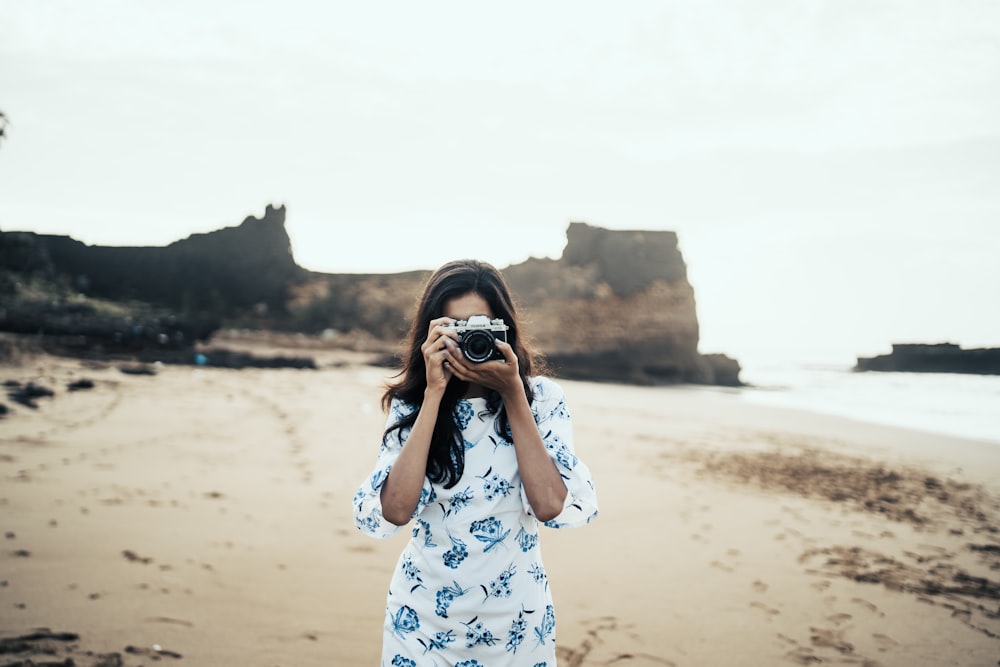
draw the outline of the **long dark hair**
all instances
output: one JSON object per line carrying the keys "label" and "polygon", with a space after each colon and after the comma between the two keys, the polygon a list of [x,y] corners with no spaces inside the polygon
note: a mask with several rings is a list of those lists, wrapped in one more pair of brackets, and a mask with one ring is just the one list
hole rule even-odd
{"label": "long dark hair", "polygon": [[[534,398],[529,379],[542,364],[530,349],[522,332],[512,294],[503,275],[492,265],[476,260],[468,259],[449,262],[433,273],[425,285],[417,306],[417,311],[405,340],[402,355],[402,367],[382,396],[382,409],[388,409],[393,399],[399,399],[418,408],[385,429],[383,440],[394,430],[405,431],[413,426],[422,403],[426,386],[426,368],[421,347],[426,339],[430,321],[443,316],[446,301],[473,293],[487,301],[494,318],[502,318],[509,328],[505,335],[517,358],[520,376],[530,405]],[[455,419],[455,409],[458,402],[466,393],[467,383],[452,377],[443,395],[432,436],[425,473],[432,482],[451,488],[458,482],[464,471],[464,440]],[[487,398],[487,410],[494,414],[500,411],[497,427],[498,437],[509,438],[509,422],[498,393],[491,391]]]}

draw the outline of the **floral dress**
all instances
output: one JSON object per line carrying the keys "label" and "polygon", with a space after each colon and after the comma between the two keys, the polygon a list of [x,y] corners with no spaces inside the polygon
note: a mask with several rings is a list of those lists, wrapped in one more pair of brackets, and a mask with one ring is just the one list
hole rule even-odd
{"label": "floral dress", "polygon": [[[523,489],[511,437],[499,437],[484,397],[459,400],[454,414],[465,441],[464,476],[449,490],[426,479],[413,519],[412,537],[398,560],[387,594],[381,667],[555,667],[555,613],[539,544],[539,526]],[[593,521],[598,512],[595,490],[588,467],[574,454],[570,416],[560,386],[549,378],[532,378],[534,393],[532,412],[546,448],[568,488],[564,508],[558,516],[543,525],[555,528],[579,526]],[[383,518],[379,492],[409,432],[391,432],[380,449],[374,472],[363,482],[354,499],[354,520],[360,531],[377,538],[388,538],[401,529]],[[393,424],[415,407],[395,400],[390,407],[387,424]]]}

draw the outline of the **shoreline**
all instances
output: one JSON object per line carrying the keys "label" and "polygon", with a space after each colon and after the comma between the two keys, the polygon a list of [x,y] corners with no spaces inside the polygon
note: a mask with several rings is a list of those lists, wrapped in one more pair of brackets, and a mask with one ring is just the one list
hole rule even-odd
{"label": "shoreline", "polygon": [[984,375],[945,373],[881,372],[860,373],[842,365],[812,365],[800,363],[747,371],[756,381],[748,384],[745,398],[759,405],[784,407],[837,416],[864,422],[932,433],[937,435],[990,442],[1000,447],[1000,415],[992,405],[992,398],[1000,394],[1000,378]]}
{"label": "shoreline", "polygon": [[[557,608],[560,667],[748,664],[995,665],[1000,643],[1000,457],[994,445],[746,402],[726,389],[699,387],[642,387],[561,380],[574,418],[577,452],[593,470],[602,514],[591,526],[563,531],[544,529],[541,540]],[[38,638],[10,660],[49,654],[86,667],[116,658],[126,667],[157,661],[182,665],[376,665],[378,660],[385,588],[408,531],[383,542],[361,536],[350,521],[350,499],[373,462],[384,419],[379,407],[380,383],[391,372],[348,357],[315,370],[207,369],[165,366],[154,376],[126,375],[114,367],[40,355],[4,370],[0,379],[32,380],[56,388],[56,395],[0,419],[3,533],[0,639],[11,640],[43,627],[77,639]],[[69,393],[67,383],[87,377],[95,386]]]}

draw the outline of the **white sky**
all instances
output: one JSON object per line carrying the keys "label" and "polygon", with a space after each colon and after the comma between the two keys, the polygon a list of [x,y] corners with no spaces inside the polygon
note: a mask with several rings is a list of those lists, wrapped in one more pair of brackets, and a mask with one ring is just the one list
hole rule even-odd
{"label": "white sky", "polygon": [[559,257],[572,219],[612,228],[676,230],[696,291],[704,352],[721,351],[740,357],[792,352],[842,360],[887,350],[893,340],[1000,346],[1000,4],[992,0],[830,0],[563,2],[322,2],[310,0],[0,0],[0,109],[9,116],[8,138],[0,147],[0,229],[69,234],[90,244],[159,245],[261,214],[267,203],[286,203],[295,259],[306,268],[330,272],[387,272],[433,267],[459,256],[476,256],[503,267],[531,256]]}

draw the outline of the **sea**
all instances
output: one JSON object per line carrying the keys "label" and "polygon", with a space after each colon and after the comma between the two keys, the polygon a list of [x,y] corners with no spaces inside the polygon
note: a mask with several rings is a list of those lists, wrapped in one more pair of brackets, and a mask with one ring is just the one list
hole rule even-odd
{"label": "sea", "polygon": [[760,362],[742,366],[741,379],[750,386],[739,391],[742,401],[841,416],[860,421],[997,443],[1000,456],[1000,376],[940,373],[857,372],[848,364],[781,361],[777,362]]}

